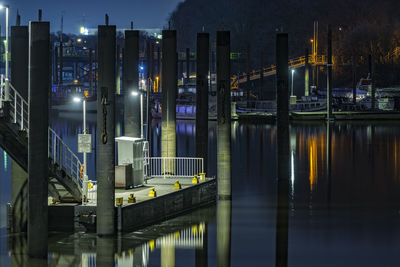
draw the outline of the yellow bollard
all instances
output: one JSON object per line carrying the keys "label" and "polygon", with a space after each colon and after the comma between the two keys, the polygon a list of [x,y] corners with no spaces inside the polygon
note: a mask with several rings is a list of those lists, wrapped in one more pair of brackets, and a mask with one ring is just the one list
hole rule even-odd
{"label": "yellow bollard", "polygon": [[131,193],[128,199],[128,203],[136,203],[136,198],[135,198],[133,193]]}
{"label": "yellow bollard", "polygon": [[174,185],[174,189],[177,190],[182,189],[182,187],[178,180],[177,180],[175,184]]}
{"label": "yellow bollard", "polygon": [[116,198],[116,204],[117,206],[122,205],[123,205],[123,199],[121,196],[120,198]]}
{"label": "yellow bollard", "polygon": [[206,173],[199,173],[200,179],[200,181],[205,181],[206,179]]}
{"label": "yellow bollard", "polygon": [[199,182],[198,177],[197,179],[197,175],[194,175],[193,179],[192,180],[192,184],[198,184]]}
{"label": "yellow bollard", "polygon": [[156,194],[155,188],[151,188],[151,190],[149,192],[148,196],[153,198],[157,197],[157,192]]}

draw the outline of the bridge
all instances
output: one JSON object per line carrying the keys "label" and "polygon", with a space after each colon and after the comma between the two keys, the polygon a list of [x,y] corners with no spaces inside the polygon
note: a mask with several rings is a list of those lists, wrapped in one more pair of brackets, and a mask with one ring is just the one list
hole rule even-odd
{"label": "bridge", "polygon": [[[50,126],[48,129],[48,145],[49,193],[56,201],[63,202],[81,202],[82,198],[82,191],[81,170],[82,164],[78,158],[56,133]],[[27,101],[20,95],[14,87],[10,84],[9,102],[5,103],[4,79],[1,80],[0,103],[0,147],[7,152],[16,163],[27,173],[28,167],[28,146],[29,124],[28,116],[29,116]],[[26,190],[26,182],[21,191]],[[22,196],[25,193],[19,192]]]}
{"label": "bridge", "polygon": [[[250,74],[250,81],[261,79],[261,73],[263,73],[263,77],[271,76],[276,74],[276,65],[269,65],[271,66],[264,67],[263,70],[253,70]],[[247,82],[247,73],[241,73],[243,74],[231,76],[231,89],[238,89],[239,85]],[[308,55],[308,62],[311,66],[320,65],[327,65],[327,60],[326,56],[322,55]],[[296,58],[288,60],[289,70],[304,67],[306,63],[306,56]]]}

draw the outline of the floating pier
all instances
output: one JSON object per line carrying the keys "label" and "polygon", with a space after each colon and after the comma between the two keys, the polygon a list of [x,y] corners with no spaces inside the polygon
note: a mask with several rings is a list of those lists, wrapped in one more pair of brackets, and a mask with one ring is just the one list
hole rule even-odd
{"label": "floating pier", "polygon": [[[148,179],[146,184],[141,187],[130,189],[116,189],[115,192],[114,221],[116,226],[116,230],[124,232],[133,231],[143,227],[163,221],[213,203],[216,201],[216,179],[212,178],[207,178],[204,180],[198,179],[198,183],[193,183],[193,178],[188,177],[174,178],[176,177],[166,178],[159,177]],[[84,205],[73,203],[59,203],[53,204],[49,200],[49,230],[56,231],[71,231],[80,229],[95,230],[96,225],[97,203],[97,199],[93,198],[88,204]],[[181,186],[181,190],[175,187],[177,180]],[[149,195],[150,191],[156,192],[153,197]],[[117,203],[122,197],[122,202]],[[134,200],[130,197],[132,193]]]}

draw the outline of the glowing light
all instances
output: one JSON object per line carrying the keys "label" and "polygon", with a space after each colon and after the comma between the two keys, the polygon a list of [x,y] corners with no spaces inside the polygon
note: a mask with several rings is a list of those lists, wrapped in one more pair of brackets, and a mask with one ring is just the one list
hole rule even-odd
{"label": "glowing light", "polygon": [[77,40],[78,43],[82,42],[82,40],[83,39],[79,38]]}
{"label": "glowing light", "polygon": [[73,101],[77,103],[81,101],[82,100],[78,97],[74,97],[73,100]]}
{"label": "glowing light", "polygon": [[81,26],[80,29],[80,33],[83,35],[88,35],[88,29],[83,26]]}
{"label": "glowing light", "polygon": [[132,91],[131,94],[133,96],[137,96],[140,94],[136,91]]}
{"label": "glowing light", "polygon": [[77,84],[78,82],[77,78],[76,80],[75,78],[74,83]]}

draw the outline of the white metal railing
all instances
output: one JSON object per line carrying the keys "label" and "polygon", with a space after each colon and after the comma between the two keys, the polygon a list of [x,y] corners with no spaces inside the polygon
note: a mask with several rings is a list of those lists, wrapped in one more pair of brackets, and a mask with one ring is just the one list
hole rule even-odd
{"label": "white metal railing", "polygon": [[59,163],[60,167],[64,167],[67,172],[73,178],[80,189],[82,188],[81,171],[82,164],[79,159],[72,151],[53,130],[49,126],[48,133],[48,156],[52,159],[54,164]]}
{"label": "white metal railing", "polygon": [[[10,90],[9,91],[10,111],[10,115],[13,120],[13,123],[19,125],[19,129],[28,131],[29,127],[29,120],[28,103],[17,91],[12,85],[13,84],[9,83]],[[5,84],[4,77],[2,74],[1,78],[0,101],[0,108],[4,107],[3,106],[3,102],[5,99]]]}
{"label": "white metal railing", "polygon": [[150,157],[146,160],[148,160],[149,164],[145,173],[146,177],[192,177],[199,174],[199,173],[203,173],[204,168],[203,162],[203,158],[174,157]]}

